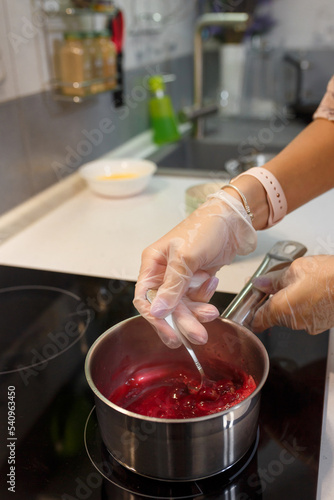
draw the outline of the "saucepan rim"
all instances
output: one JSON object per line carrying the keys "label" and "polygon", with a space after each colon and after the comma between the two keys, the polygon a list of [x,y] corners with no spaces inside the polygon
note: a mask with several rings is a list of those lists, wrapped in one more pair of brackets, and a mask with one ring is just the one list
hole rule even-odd
{"label": "saucepan rim", "polygon": [[121,407],[110,401],[100,392],[92,378],[90,367],[94,354],[98,347],[105,337],[109,336],[114,329],[130,321],[141,317],[140,314],[126,319],[114,325],[107,330],[96,339],[90,348],[86,356],[85,363],[85,376],[90,387],[96,396],[108,406],[114,410],[123,414],[129,417],[152,422],[164,424],[181,424],[201,422],[219,417],[223,417],[227,415],[248,403],[260,392],[266,381],[268,376],[270,365],[268,353],[260,339],[250,330],[244,326],[229,319],[219,318],[223,322],[231,325],[240,329],[255,342],[263,353],[264,367],[262,376],[255,390],[241,402],[223,411],[199,417],[182,419],[170,419],[155,417],[151,417],[132,412]]}

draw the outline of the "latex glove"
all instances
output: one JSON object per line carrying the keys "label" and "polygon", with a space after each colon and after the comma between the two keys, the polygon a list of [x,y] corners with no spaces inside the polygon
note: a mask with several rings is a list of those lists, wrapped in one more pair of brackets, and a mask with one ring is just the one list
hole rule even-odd
{"label": "latex glove", "polygon": [[[172,230],[156,242],[144,250],[140,272],[136,288],[134,304],[138,311],[154,326],[164,343],[170,347],[178,347],[180,343],[174,332],[162,319],[173,312],[173,318],[179,328],[192,343],[202,344],[207,341],[207,332],[201,323],[212,320],[220,314],[213,305],[207,304],[216,289],[218,282],[214,275],[223,265],[231,263],[236,254],[246,255],[255,249],[257,240],[256,232],[241,202],[221,190],[213,195],[201,206]],[[146,293],[149,288],[158,289],[157,295],[151,306],[146,299]],[[194,287],[194,279],[203,284]]]}
{"label": "latex glove", "polygon": [[334,256],[320,255],[322,256],[304,257],[296,260],[284,271],[272,272],[253,280],[254,286],[267,293],[274,294],[264,305],[260,307],[254,316],[251,326],[254,331],[259,332],[273,325],[281,325],[297,330],[303,329],[312,334],[318,334],[334,326]]}

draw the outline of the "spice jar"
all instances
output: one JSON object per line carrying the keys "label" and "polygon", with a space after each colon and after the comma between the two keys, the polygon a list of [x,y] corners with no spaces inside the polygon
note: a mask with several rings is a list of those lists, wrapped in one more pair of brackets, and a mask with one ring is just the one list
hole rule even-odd
{"label": "spice jar", "polygon": [[62,83],[62,92],[67,95],[72,95],[83,96],[87,94],[89,88],[84,84],[92,78],[92,71],[90,61],[90,57],[83,42],[83,35],[79,32],[66,32],[64,35],[64,42],[61,47],[60,52],[60,71]]}
{"label": "spice jar", "polygon": [[95,52],[94,75],[94,79],[99,80],[93,83],[90,90],[94,93],[113,89],[116,85],[116,47],[110,38],[110,34],[108,30],[106,30],[95,33]]}
{"label": "spice jar", "polygon": [[106,13],[110,13],[114,11],[115,11],[115,6],[113,0],[95,0],[93,3],[93,9],[98,12]]}
{"label": "spice jar", "polygon": [[[96,55],[95,40],[95,36],[93,31],[90,31],[83,33],[83,38],[84,48],[86,52],[86,56],[89,61],[90,72],[89,70],[89,78],[90,82],[87,82],[88,86],[87,87],[87,93],[93,93],[92,89],[93,81],[95,77],[95,63]],[[88,71],[87,74],[88,77]],[[87,65],[88,67],[88,62]]]}

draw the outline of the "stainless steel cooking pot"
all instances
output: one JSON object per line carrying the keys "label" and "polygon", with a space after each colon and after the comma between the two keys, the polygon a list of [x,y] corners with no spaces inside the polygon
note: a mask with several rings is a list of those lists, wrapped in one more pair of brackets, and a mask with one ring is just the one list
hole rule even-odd
{"label": "stainless steel cooking pot", "polygon": [[[219,374],[219,367],[222,362],[230,363],[252,375],[257,385],[256,391],[238,405],[219,413],[192,419],[162,419],[138,415],[109,402],[108,397],[115,388],[121,385],[135,372],[141,368],[180,365],[188,369],[194,369],[194,364],[184,347],[174,350],[168,348],[163,344],[150,324],[140,316],[133,317],[112,327],[97,339],[87,354],[85,369],[87,380],[94,393],[98,421],[103,441],[111,454],[125,467],[141,475],[161,480],[186,481],[208,477],[230,467],[243,457],[255,440],[257,431],[260,402],[260,392],[267,378],[269,367],[268,355],[261,341],[246,327],[231,320],[235,318],[246,325],[252,314],[252,310],[265,296],[253,289],[250,281],[220,318],[205,325],[208,331],[209,340],[205,346],[193,346],[207,375],[213,378]],[[253,276],[284,266],[305,253],[306,248],[295,242],[280,242],[273,247]]]}

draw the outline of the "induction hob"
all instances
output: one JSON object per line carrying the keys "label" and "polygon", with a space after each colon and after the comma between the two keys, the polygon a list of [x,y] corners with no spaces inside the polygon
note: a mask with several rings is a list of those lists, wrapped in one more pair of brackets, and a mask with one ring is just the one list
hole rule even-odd
{"label": "induction hob", "polygon": [[[137,313],[132,304],[135,283],[117,280],[0,266],[0,311],[1,317],[0,348],[0,498],[22,500],[77,500],[81,499],[134,500],[147,498],[190,499],[280,500],[285,497],[297,500],[316,500],[328,343],[328,332],[312,337],[302,331],[294,332],[285,328],[272,328],[259,335],[270,356],[270,372],[262,394],[259,426],[256,440],[244,458],[229,470],[209,479],[185,483],[167,483],[143,478],[119,465],[106,450],[101,439],[95,413],[93,397],[84,376],[84,361],[89,348],[96,338],[112,325]],[[212,301],[222,312],[234,296],[229,294],[216,293]]]}

